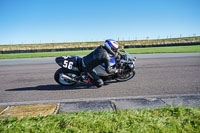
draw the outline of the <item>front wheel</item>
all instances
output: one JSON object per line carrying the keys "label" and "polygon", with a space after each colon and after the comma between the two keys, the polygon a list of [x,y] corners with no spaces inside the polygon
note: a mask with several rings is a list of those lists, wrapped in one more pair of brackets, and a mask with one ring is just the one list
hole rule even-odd
{"label": "front wheel", "polygon": [[63,78],[62,75],[66,75],[70,77],[72,77],[72,78],[77,76],[77,74],[73,72],[67,72],[66,69],[62,68],[61,68],[57,70],[54,75],[54,78],[56,82],[63,86],[70,86],[76,84],[76,82],[69,80]]}
{"label": "front wheel", "polygon": [[135,76],[135,70],[134,70],[129,73],[127,73],[118,77],[118,78],[115,79],[120,82],[128,81],[129,80]]}

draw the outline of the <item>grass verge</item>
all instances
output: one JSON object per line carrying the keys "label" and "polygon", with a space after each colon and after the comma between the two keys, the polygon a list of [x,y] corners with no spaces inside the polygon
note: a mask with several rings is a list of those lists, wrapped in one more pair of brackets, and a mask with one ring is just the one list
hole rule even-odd
{"label": "grass verge", "polygon": [[141,133],[148,132],[169,132],[171,133],[176,132],[191,133],[191,132],[195,133],[200,131],[200,108],[173,107],[167,107],[165,108],[156,109],[128,110],[111,111],[91,112],[92,111],[87,112],[69,113],[65,114],[51,115],[43,117],[38,116],[33,118],[26,118],[19,120],[16,118],[12,118],[4,119],[0,118],[0,132],[4,133],[11,132],[19,133],[24,132],[57,132],[57,133],[62,132],[67,132],[71,133],[76,132],[110,132],[108,133],[117,132],[143,132]]}
{"label": "grass verge", "polygon": [[[196,52],[200,52],[200,45],[195,45],[193,46],[182,46],[164,47],[159,47],[141,48],[132,48],[126,49],[126,51],[132,54],[136,54],[153,53],[185,53]],[[7,59],[24,58],[29,58],[46,57],[52,57],[61,56],[78,55],[85,55],[89,54],[92,50],[83,50],[81,51],[71,51],[53,52],[47,52],[29,53],[25,53],[7,54],[0,54],[0,59]]]}

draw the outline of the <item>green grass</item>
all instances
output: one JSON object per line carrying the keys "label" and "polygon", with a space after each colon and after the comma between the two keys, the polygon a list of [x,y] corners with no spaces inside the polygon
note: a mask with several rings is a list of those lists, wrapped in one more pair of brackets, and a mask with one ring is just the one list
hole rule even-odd
{"label": "green grass", "polygon": [[45,57],[53,57],[60,56],[75,55],[85,55],[91,52],[93,50],[85,50],[83,51],[69,51],[53,52],[45,52],[29,53],[24,53],[8,54],[0,54],[0,59],[8,59],[23,58],[30,58]]}
{"label": "green grass", "polygon": [[130,132],[145,133],[150,133],[154,132],[159,133],[178,133],[176,132],[185,133],[199,133],[200,129],[200,108],[172,107],[168,107],[164,108],[151,110],[150,109],[136,110],[128,110],[112,111],[90,112],[92,111],[87,112],[69,113],[65,114],[51,115],[43,117],[39,116],[32,118],[26,118],[19,120],[16,118],[0,119],[0,132],[2,133],[15,132],[13,133],[30,132],[53,133],[59,133],[63,132],[70,133],[75,133],[80,132],[86,133],[90,132],[101,133],[113,133],[117,132],[122,133]]}
{"label": "green grass", "polygon": [[[164,47],[158,47],[140,48],[134,48],[124,49],[128,52],[132,54],[136,54],[153,53],[185,53],[196,52],[200,52],[200,45],[196,45],[194,46],[182,46]],[[7,54],[0,54],[0,59],[6,59],[23,58],[29,58],[46,57],[54,57],[59,56],[80,55],[85,55],[89,54],[92,50],[83,50],[81,51],[71,51],[53,52],[47,52],[29,53],[25,53]]]}
{"label": "green grass", "polygon": [[194,46],[181,46],[165,47],[157,47],[141,48],[134,48],[126,49],[127,52],[132,53],[138,54],[145,53],[185,53],[196,52],[200,52],[200,45],[196,45]]}

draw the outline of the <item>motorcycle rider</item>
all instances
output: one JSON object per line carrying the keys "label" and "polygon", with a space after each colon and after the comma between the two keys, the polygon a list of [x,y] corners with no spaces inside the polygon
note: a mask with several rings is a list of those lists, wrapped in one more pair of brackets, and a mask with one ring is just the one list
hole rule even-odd
{"label": "motorcycle rider", "polygon": [[97,75],[94,69],[97,66],[103,63],[105,64],[105,68],[106,72],[110,74],[117,73],[120,71],[116,69],[112,69],[110,66],[110,58],[109,54],[113,56],[116,59],[120,59],[120,54],[118,53],[118,49],[119,45],[118,44],[115,40],[109,39],[105,41],[104,45],[102,45],[98,46],[95,50],[88,55],[82,58],[82,70],[88,74],[91,79],[92,82],[95,86],[100,87],[104,84],[103,80]]}

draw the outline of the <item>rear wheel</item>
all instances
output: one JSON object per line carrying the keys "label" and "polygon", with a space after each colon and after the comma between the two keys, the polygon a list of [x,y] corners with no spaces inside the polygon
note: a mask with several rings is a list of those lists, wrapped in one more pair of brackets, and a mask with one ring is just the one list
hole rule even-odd
{"label": "rear wheel", "polygon": [[130,73],[126,73],[122,75],[121,75],[117,78],[116,79],[117,81],[122,82],[129,80],[135,76],[135,70],[131,71]]}
{"label": "rear wheel", "polygon": [[63,86],[71,86],[75,84],[76,84],[76,82],[66,79],[63,78],[62,75],[67,75],[65,76],[72,77],[73,78],[77,76],[77,73],[73,72],[69,72],[65,70],[67,69],[61,68],[57,70],[54,75],[54,78],[56,82]]}

